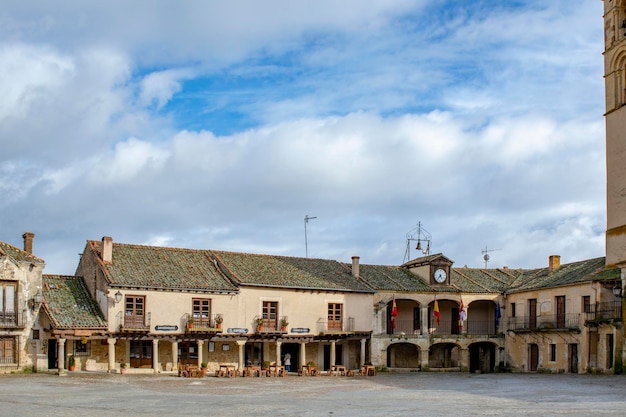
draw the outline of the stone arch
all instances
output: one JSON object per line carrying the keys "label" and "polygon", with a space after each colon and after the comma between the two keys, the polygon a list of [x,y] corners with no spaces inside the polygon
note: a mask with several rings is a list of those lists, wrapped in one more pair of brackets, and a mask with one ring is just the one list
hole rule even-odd
{"label": "stone arch", "polygon": [[478,342],[470,344],[469,349],[469,369],[471,373],[493,373],[495,369],[497,348],[495,344],[491,342]]}
{"label": "stone arch", "polygon": [[436,343],[430,347],[429,356],[429,368],[435,369],[439,368],[443,369],[458,368],[460,371],[461,355],[460,347],[456,344],[443,342],[441,343]]}
{"label": "stone arch", "polygon": [[420,365],[420,350],[417,345],[409,343],[395,343],[387,346],[387,368],[410,368],[417,369]]}

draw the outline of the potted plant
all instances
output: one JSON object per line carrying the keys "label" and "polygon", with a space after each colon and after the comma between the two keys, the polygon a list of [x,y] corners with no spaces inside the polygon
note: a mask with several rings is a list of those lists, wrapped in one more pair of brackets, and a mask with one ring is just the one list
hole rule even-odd
{"label": "potted plant", "polygon": [[218,314],[215,316],[215,320],[216,328],[220,329],[222,325],[223,319],[223,318],[222,314]]}
{"label": "potted plant", "polygon": [[258,332],[263,331],[264,325],[264,319],[262,317],[258,317],[256,320],[257,328]]}
{"label": "potted plant", "polygon": [[187,327],[188,329],[192,329],[194,324],[194,320],[193,317],[189,317],[187,321]]}
{"label": "potted plant", "polygon": [[123,361],[121,362],[120,363],[120,373],[122,374],[126,374],[126,372],[127,364]]}
{"label": "potted plant", "polygon": [[206,362],[202,362],[201,365],[201,370],[203,378],[205,375],[206,377],[206,375],[208,371],[208,364]]}
{"label": "potted plant", "polygon": [[70,371],[74,371],[75,369],[75,359],[74,355],[70,355],[68,359],[68,370]]}
{"label": "potted plant", "polygon": [[289,324],[289,323],[286,318],[282,318],[280,323],[281,325],[281,329],[282,331],[286,331]]}
{"label": "potted plant", "polygon": [[262,366],[263,369],[268,369],[270,368],[271,362],[269,361],[263,361]]}

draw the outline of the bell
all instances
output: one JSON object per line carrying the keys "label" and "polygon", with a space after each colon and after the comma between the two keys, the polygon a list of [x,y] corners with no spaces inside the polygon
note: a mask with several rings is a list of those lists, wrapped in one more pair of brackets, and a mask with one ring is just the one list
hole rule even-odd
{"label": "bell", "polygon": [[418,238],[418,244],[417,242],[416,250],[421,250],[421,242]]}

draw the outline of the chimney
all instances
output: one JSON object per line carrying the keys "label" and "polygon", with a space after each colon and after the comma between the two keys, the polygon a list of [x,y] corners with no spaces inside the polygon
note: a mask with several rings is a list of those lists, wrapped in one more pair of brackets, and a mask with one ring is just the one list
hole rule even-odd
{"label": "chimney", "polygon": [[553,272],[554,271],[560,267],[560,255],[552,255],[550,256],[549,257],[549,272]]}
{"label": "chimney", "polygon": [[360,274],[359,267],[359,261],[360,257],[358,256],[353,256],[352,259],[352,274],[353,276],[358,278]]}
{"label": "chimney", "polygon": [[107,236],[106,236],[102,238],[102,258],[103,262],[108,263],[112,263],[112,238]]}
{"label": "chimney", "polygon": [[33,241],[35,234],[31,232],[25,232],[22,237],[23,237],[24,243],[24,251],[32,255],[33,253]]}

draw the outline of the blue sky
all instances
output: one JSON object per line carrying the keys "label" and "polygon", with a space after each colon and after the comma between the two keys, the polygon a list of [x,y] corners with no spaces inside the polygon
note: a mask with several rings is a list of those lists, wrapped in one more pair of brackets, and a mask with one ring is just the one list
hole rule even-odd
{"label": "blue sky", "polygon": [[483,266],[481,249],[495,248],[490,266],[542,267],[550,254],[561,254],[563,263],[604,255],[605,193],[602,1],[355,1],[194,1],[179,3],[152,1],[89,3],[78,6],[73,1],[8,1],[0,12],[0,239],[21,247],[21,234],[27,230],[35,233],[35,252],[47,262],[46,272],[72,274],[86,241],[108,235],[118,242],[304,256],[304,215],[317,216],[307,224],[309,256],[348,261],[357,254],[365,264],[401,264],[406,251],[406,236],[419,222],[433,235],[432,252],[442,252],[458,265]]}

